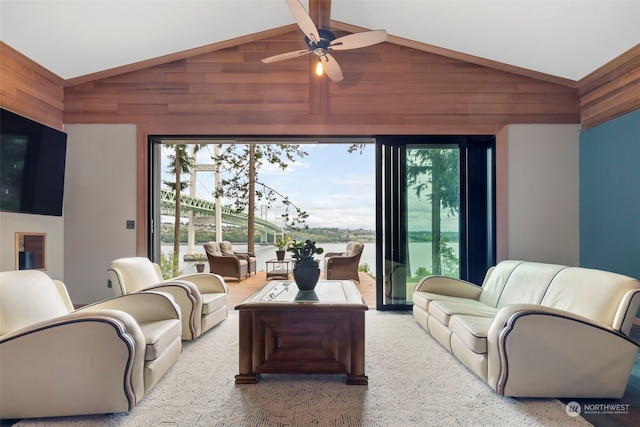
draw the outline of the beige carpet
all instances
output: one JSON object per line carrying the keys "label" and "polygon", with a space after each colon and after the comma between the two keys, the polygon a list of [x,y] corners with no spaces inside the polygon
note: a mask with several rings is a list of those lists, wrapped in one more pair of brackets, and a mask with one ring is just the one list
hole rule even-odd
{"label": "beige carpet", "polygon": [[369,377],[369,386],[349,386],[344,384],[344,377],[337,375],[264,375],[257,385],[235,385],[234,378],[238,368],[238,312],[231,312],[228,319],[194,342],[185,343],[181,359],[132,412],[110,415],[31,420],[22,420],[18,426],[50,425],[59,426],[344,426],[483,426],[489,427],[552,426],[591,426],[584,419],[567,415],[565,405],[555,399],[514,399],[498,396],[422,330],[408,313],[402,314],[370,310],[367,314],[366,373]]}

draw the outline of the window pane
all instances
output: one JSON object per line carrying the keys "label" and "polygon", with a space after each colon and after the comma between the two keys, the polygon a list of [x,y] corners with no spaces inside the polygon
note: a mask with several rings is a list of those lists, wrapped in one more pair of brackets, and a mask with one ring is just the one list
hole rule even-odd
{"label": "window pane", "polygon": [[414,286],[420,278],[430,275],[442,275],[459,278],[459,256],[460,224],[459,220],[460,198],[460,159],[458,147],[446,148],[427,146],[409,146],[407,150],[406,162],[407,180],[407,232],[406,241],[408,242],[407,295],[411,295]]}

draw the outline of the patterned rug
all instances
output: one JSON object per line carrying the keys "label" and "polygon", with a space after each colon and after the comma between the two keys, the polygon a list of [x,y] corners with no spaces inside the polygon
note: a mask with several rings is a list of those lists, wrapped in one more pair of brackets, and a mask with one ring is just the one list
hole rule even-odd
{"label": "patterned rug", "polygon": [[229,318],[194,342],[185,342],[180,360],[132,412],[106,415],[26,420],[19,421],[18,426],[184,426],[409,426],[547,426],[592,426],[582,418],[569,416],[564,404],[554,399],[514,399],[499,396],[422,330],[408,313],[380,312],[371,309],[366,315],[366,373],[369,378],[369,386],[345,385],[343,375],[263,375],[257,385],[235,385],[234,377],[238,369],[238,312],[230,311]]}

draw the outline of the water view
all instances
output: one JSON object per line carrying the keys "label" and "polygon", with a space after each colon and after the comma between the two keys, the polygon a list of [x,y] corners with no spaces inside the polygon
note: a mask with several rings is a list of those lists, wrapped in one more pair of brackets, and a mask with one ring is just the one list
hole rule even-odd
{"label": "water view", "polygon": [[[421,267],[431,271],[431,242],[416,242],[414,243],[409,243],[410,263],[411,274],[415,274],[416,270]],[[272,259],[276,258],[276,247],[272,245],[255,245],[256,262],[258,271],[265,271],[265,262]],[[363,252],[360,262],[360,266],[367,264],[369,268],[369,274],[375,277],[376,273],[376,252],[375,243],[365,243]],[[194,262],[182,260],[182,255],[188,253],[188,245],[180,245],[180,251],[181,257],[179,266],[180,270],[183,274],[195,272]],[[318,246],[322,247],[325,253],[334,252],[341,252],[345,250],[346,242],[344,243],[318,243]],[[173,250],[173,244],[163,244],[161,248],[162,252],[169,255]],[[233,245],[236,252],[245,252],[247,248],[246,244],[237,243]],[[195,244],[193,249],[194,253],[205,254],[202,244]],[[316,258],[321,260],[320,267],[323,267],[322,256],[316,256]],[[452,247],[457,256],[457,245]],[[208,265],[204,270],[208,272]]]}

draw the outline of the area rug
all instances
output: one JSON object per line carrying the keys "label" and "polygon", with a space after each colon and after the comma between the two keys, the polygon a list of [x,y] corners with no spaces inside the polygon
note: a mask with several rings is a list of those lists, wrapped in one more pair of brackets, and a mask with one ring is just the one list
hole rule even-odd
{"label": "area rug", "polygon": [[499,396],[420,328],[409,313],[370,311],[366,315],[366,373],[369,378],[369,386],[346,385],[342,375],[263,375],[257,385],[235,385],[234,377],[238,369],[238,313],[231,310],[228,319],[193,342],[186,342],[180,359],[155,388],[131,412],[106,415],[23,420],[18,423],[19,427],[44,425],[57,426],[230,426],[302,426],[489,426],[493,427],[536,426],[592,426],[583,418],[569,416],[564,404],[554,399],[514,399]]}

